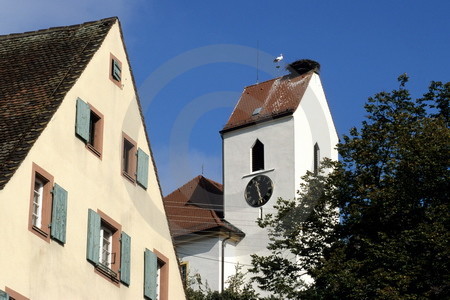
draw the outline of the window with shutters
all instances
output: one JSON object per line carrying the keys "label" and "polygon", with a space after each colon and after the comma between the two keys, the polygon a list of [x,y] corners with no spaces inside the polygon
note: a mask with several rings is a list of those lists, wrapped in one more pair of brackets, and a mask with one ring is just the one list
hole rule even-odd
{"label": "window with shutters", "polygon": [[130,247],[131,239],[126,233],[121,230],[121,225],[108,216],[100,210],[94,211],[90,209],[88,212],[88,223],[87,256],[87,260],[94,264],[96,274],[100,275],[116,285],[119,285],[119,281],[129,286],[130,278]]}
{"label": "window with shutters", "polygon": [[123,176],[130,180],[131,182],[139,184],[142,187],[146,189],[148,186],[148,177],[149,159],[149,155],[139,148],[137,148],[136,142],[127,135],[128,134],[123,133],[122,156],[122,172]]}
{"label": "window with shutters", "polygon": [[317,175],[320,167],[320,149],[318,145],[318,143],[315,143],[313,151],[314,155],[313,160],[314,160],[313,165],[313,171],[315,175]]}
{"label": "window with shutters", "polygon": [[110,54],[110,73],[109,77],[112,82],[119,87],[122,88],[122,64],[120,60],[112,54]]}
{"label": "window with shutters", "polygon": [[258,171],[260,170],[264,170],[264,144],[257,139],[253,146],[251,150],[251,166],[252,172]]}
{"label": "window with shutters", "polygon": [[146,249],[144,253],[144,296],[146,299],[159,300],[168,300],[168,294],[169,262],[168,258],[161,253],[155,249],[152,251]]}
{"label": "window with shutters", "polygon": [[1,291],[0,289],[0,300],[28,300],[30,299],[26,297],[19,293],[8,287],[5,287],[5,291]]}
{"label": "window with shutters", "polygon": [[60,243],[64,244],[66,240],[66,223],[67,201],[67,192],[62,187],[55,183],[52,175],[33,162],[32,167],[31,194],[30,197],[29,222],[28,227],[30,231],[48,242],[49,242],[51,238]]}
{"label": "window with shutters", "polygon": [[85,143],[87,148],[96,155],[101,158],[102,154],[103,134],[103,121],[104,119],[102,114],[90,104],[83,101],[82,99],[78,98],[76,108],[76,135]]}

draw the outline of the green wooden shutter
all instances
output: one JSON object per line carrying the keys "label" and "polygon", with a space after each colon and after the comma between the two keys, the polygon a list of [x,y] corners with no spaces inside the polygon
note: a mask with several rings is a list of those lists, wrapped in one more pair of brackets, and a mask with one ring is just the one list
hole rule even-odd
{"label": "green wooden shutter", "polygon": [[129,235],[128,236],[125,232],[121,232],[121,257],[120,264],[121,262],[120,271],[120,279],[124,284],[129,285],[130,283],[130,258],[131,260],[130,253],[131,239]]}
{"label": "green wooden shutter", "polygon": [[88,215],[88,221],[87,244],[87,259],[93,263],[98,265],[99,261],[100,239],[100,235],[101,217],[97,213],[90,209],[89,208]]}
{"label": "green wooden shutter", "polygon": [[114,59],[112,61],[113,68],[112,73],[113,78],[118,81],[121,81],[121,70],[119,62]]}
{"label": "green wooden shutter", "polygon": [[145,248],[144,261],[144,296],[145,296],[153,300],[156,300],[157,290],[157,256],[151,251]]}
{"label": "green wooden shutter", "polygon": [[0,291],[0,300],[9,300],[9,295],[5,292],[1,290]]}
{"label": "green wooden shutter", "polygon": [[52,213],[51,232],[51,236],[56,240],[64,244],[66,241],[66,230],[67,208],[67,201],[68,195],[67,191],[55,183],[53,190],[53,204]]}
{"label": "green wooden shutter", "polygon": [[143,150],[139,148],[137,152],[137,176],[136,178],[138,183],[145,188],[147,188],[148,184],[148,177],[149,159],[149,155],[146,154]]}
{"label": "green wooden shutter", "polygon": [[89,140],[89,136],[90,116],[90,109],[89,105],[79,98],[77,98],[76,113],[76,134],[80,137],[86,142],[90,141]]}

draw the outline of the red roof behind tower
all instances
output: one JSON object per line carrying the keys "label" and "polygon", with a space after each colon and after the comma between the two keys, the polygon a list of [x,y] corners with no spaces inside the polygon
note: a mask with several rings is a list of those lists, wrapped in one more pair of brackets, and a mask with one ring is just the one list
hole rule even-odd
{"label": "red roof behind tower", "polygon": [[215,181],[206,178],[202,176],[198,176],[193,179],[164,198],[164,203],[173,238],[195,234],[200,234],[224,231],[243,237],[244,233],[224,219],[223,218],[223,186]]}

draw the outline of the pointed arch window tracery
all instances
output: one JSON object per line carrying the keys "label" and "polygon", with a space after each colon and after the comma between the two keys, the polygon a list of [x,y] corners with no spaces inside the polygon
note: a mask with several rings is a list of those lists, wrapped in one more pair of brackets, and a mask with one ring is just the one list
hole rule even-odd
{"label": "pointed arch window tracery", "polygon": [[314,155],[314,164],[313,171],[315,175],[317,175],[319,170],[320,164],[320,149],[318,143],[315,143],[313,151]]}
{"label": "pointed arch window tracery", "polygon": [[251,150],[251,157],[252,161],[251,162],[252,172],[258,171],[260,170],[264,170],[265,166],[264,165],[264,144],[258,139],[257,139],[254,144]]}

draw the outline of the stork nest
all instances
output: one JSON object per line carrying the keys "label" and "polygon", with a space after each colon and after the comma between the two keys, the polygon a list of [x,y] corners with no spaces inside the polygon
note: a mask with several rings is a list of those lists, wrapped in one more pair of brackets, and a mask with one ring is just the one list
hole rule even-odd
{"label": "stork nest", "polygon": [[301,75],[310,71],[315,71],[313,72],[319,73],[320,69],[320,64],[317,62],[313,60],[307,59],[300,59],[302,60],[298,60],[291,63],[286,66],[286,70],[290,72],[291,74],[296,76]]}

